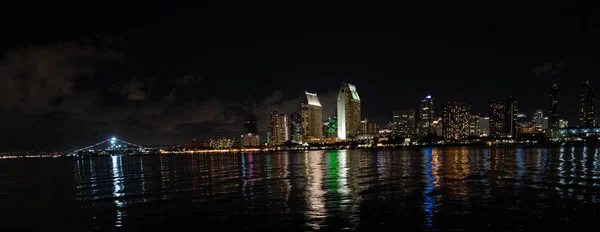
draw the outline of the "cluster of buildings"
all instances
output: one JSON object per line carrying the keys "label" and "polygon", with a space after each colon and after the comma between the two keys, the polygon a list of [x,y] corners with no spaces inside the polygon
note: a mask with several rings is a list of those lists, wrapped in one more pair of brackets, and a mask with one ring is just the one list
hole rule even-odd
{"label": "cluster of buildings", "polygon": [[[266,141],[267,145],[274,146],[289,144],[328,143],[342,141],[348,138],[354,138],[360,133],[369,131],[376,132],[376,125],[366,119],[361,121],[360,103],[360,98],[357,91],[356,86],[349,83],[343,82],[340,89],[337,100],[337,115],[326,118],[328,120],[323,121],[323,107],[316,93],[305,92],[303,100],[300,105],[297,112],[293,112],[289,115],[273,110],[270,112],[270,119],[269,128]],[[242,142],[242,146],[250,146],[252,145]]]}
{"label": "cluster of buildings", "polygon": [[492,100],[489,105],[489,117],[483,117],[478,113],[471,112],[470,106],[462,102],[449,102],[443,105],[440,117],[436,117],[433,97],[429,94],[421,101],[419,112],[420,117],[417,122],[414,109],[405,109],[393,112],[393,135],[403,138],[420,139],[430,137],[440,137],[446,141],[463,141],[478,140],[483,137],[491,139],[509,141],[526,140],[544,137],[556,141],[581,140],[587,138],[597,139],[600,134],[600,128],[597,128],[594,116],[594,90],[589,81],[582,82],[579,123],[577,127],[569,127],[568,121],[559,118],[559,88],[555,83],[549,90],[549,115],[544,118],[544,111],[540,109],[536,110],[531,120],[528,120],[526,114],[521,113],[517,97],[510,97],[504,100]]}
{"label": "cluster of buildings", "polygon": [[258,133],[256,115],[249,113],[245,118],[243,125],[243,132],[238,142],[234,139],[217,139],[209,141],[209,148],[230,148],[237,145],[242,147],[275,146],[289,145],[326,144],[349,141],[366,142],[395,141],[396,143],[413,144],[419,141],[423,143],[434,141],[445,143],[491,140],[512,142],[540,138],[549,138],[555,141],[579,139],[587,137],[600,136],[600,128],[596,127],[594,115],[594,90],[589,81],[582,83],[581,103],[578,127],[569,127],[569,123],[559,117],[559,88],[556,84],[551,87],[549,93],[549,113],[546,117],[541,109],[535,110],[531,118],[520,111],[518,98],[509,96],[507,99],[490,101],[488,114],[485,118],[478,113],[471,112],[471,107],[463,102],[447,102],[440,107],[441,112],[436,112],[433,96],[429,95],[422,99],[418,109],[404,109],[393,111],[393,119],[385,128],[379,128],[377,124],[367,119],[361,119],[361,100],[355,85],[343,81],[337,97],[337,114],[323,118],[323,107],[316,93],[305,92],[302,103],[298,107],[298,111],[288,114],[275,110],[271,110],[268,131],[265,138],[266,144],[262,144]]}

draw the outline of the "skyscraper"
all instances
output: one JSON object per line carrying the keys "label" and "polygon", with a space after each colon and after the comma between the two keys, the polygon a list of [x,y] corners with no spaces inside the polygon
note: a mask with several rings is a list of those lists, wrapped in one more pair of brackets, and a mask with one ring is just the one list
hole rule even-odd
{"label": "skyscraper", "polygon": [[582,83],[581,104],[581,112],[580,123],[581,127],[595,127],[594,108],[595,103],[594,94],[594,89],[589,82],[590,81],[586,81]]}
{"label": "skyscraper", "polygon": [[434,132],[432,125],[434,120],[435,122],[434,105],[434,100],[431,95],[427,95],[421,102],[420,107],[420,112],[419,131],[419,135],[423,137],[434,133]]}
{"label": "skyscraper", "polygon": [[257,125],[256,116],[252,113],[247,113],[243,124],[244,126],[244,133],[245,135],[249,134],[253,134],[254,135],[258,134],[257,129]]}
{"label": "skyscraper", "polygon": [[[534,125],[534,127],[541,128],[542,126],[542,121],[544,117],[543,112],[544,111],[540,109],[536,109],[533,115],[532,121]],[[552,103],[551,104],[552,106]]]}
{"label": "skyscraper", "polygon": [[559,127],[559,111],[558,113],[559,107],[558,109],[559,98],[558,100],[559,89],[557,84],[555,84],[550,88],[549,95],[549,99],[550,103],[549,108],[548,127],[552,129],[560,128]]}
{"label": "skyscraper", "polygon": [[415,109],[402,109],[404,110],[394,111],[393,114],[393,131],[394,135],[405,138],[412,138],[415,134]]}
{"label": "skyscraper", "polygon": [[290,138],[287,136],[289,135],[288,124],[288,117],[284,114],[280,114],[277,110],[272,110],[270,116],[271,119],[269,128],[269,132],[270,136],[269,141],[272,145],[281,145]]}
{"label": "skyscraper", "polygon": [[470,111],[470,107],[462,102],[449,103],[443,107],[443,138],[448,139],[461,140],[467,138],[469,135]]}
{"label": "skyscraper", "polygon": [[361,102],[355,86],[346,82],[342,82],[341,88],[337,98],[337,108],[338,130],[338,138],[344,140],[349,137],[354,137],[359,131],[359,127],[361,115]]}
{"label": "skyscraper", "polygon": [[302,130],[302,120],[301,116],[298,112],[294,112],[289,116],[288,123],[289,121],[290,139],[291,141],[296,143],[300,143],[303,141],[302,138],[303,133]]}
{"label": "skyscraper", "polygon": [[516,119],[517,125],[517,131],[518,133],[522,133],[523,129],[527,126],[528,122],[527,121],[527,115],[525,114],[519,113],[517,116],[517,121]]}
{"label": "skyscraper", "polygon": [[472,136],[479,137],[480,135],[480,115],[478,114],[472,114],[470,115],[469,130],[469,135]]}
{"label": "skyscraper", "polygon": [[365,119],[360,121],[359,135],[360,134],[376,134],[377,132],[377,128],[376,123],[373,122],[365,118]]}
{"label": "skyscraper", "polygon": [[322,107],[320,102],[317,96],[317,94],[313,93],[305,92],[306,97],[301,105],[301,112],[303,137],[305,141],[318,140],[322,138]]}
{"label": "skyscraper", "polygon": [[505,106],[505,113],[506,111],[505,120],[505,131],[506,135],[510,135],[512,139],[517,138],[518,130],[518,102],[516,97],[511,97],[506,101]]}
{"label": "skyscraper", "polygon": [[486,137],[489,136],[490,118],[488,117],[480,117],[479,125],[480,133],[481,135]]}
{"label": "skyscraper", "polygon": [[489,131],[489,136],[492,137],[498,138],[499,137],[504,137],[505,131],[505,113],[506,115],[505,108],[505,103],[506,102],[502,101],[493,100],[490,104]]}

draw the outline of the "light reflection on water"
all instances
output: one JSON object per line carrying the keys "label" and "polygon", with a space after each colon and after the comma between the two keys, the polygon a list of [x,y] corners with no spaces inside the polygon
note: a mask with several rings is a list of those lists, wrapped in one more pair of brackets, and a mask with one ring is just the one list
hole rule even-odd
{"label": "light reflection on water", "polygon": [[[89,157],[80,160],[42,159],[5,160],[0,162],[0,208],[5,209],[0,216],[0,230],[9,230],[28,225],[34,230],[42,229],[66,231],[84,229],[109,230],[116,227],[134,230],[161,228],[173,228],[188,224],[217,225],[224,229],[297,228],[304,230],[376,229],[405,228],[409,230],[472,229],[488,229],[511,224],[518,228],[536,228],[577,221],[593,224],[597,221],[600,196],[600,148],[567,146],[558,148],[506,148],[460,147],[373,151],[352,150],[195,155]],[[43,170],[43,174],[36,174],[36,169]],[[38,224],[31,224],[32,217]]]}

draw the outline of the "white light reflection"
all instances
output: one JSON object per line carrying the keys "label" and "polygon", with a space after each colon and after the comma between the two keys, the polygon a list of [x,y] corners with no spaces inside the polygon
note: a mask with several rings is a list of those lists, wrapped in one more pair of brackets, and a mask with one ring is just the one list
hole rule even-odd
{"label": "white light reflection", "polygon": [[123,223],[123,219],[125,215],[123,209],[126,204],[124,200],[120,197],[124,196],[123,189],[124,189],[123,178],[123,172],[121,160],[121,156],[111,156],[112,172],[113,176],[113,197],[115,198],[114,202],[116,207],[116,216],[115,227],[121,227]]}
{"label": "white light reflection", "polygon": [[309,226],[316,230],[320,229],[323,223],[326,216],[325,200],[324,197],[325,192],[322,188],[323,172],[320,161],[323,156],[323,151],[310,151],[306,154],[308,161],[308,197],[309,209],[307,213],[309,218]]}
{"label": "white light reflection", "polygon": [[351,201],[347,197],[350,191],[347,185],[347,150],[340,150],[339,152],[338,150],[339,170],[338,168],[339,180],[338,178],[339,187],[338,191],[342,196],[342,204],[346,205],[345,204],[350,202]]}
{"label": "white light reflection", "polygon": [[146,190],[146,183],[144,169],[143,160],[141,156],[140,158],[140,164],[141,182],[141,190],[142,200],[145,204],[146,200],[147,202],[145,194]]}

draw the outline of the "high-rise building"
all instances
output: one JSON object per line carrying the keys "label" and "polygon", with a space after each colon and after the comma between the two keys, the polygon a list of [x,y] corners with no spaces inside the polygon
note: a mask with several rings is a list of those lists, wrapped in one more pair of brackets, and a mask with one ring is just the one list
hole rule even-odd
{"label": "high-rise building", "polygon": [[533,115],[532,122],[534,124],[534,128],[535,127],[541,128],[542,126],[542,121],[544,116],[543,115],[543,110],[539,109],[536,109]]}
{"label": "high-rise building", "polygon": [[547,129],[549,126],[549,117],[545,117],[542,119],[542,123],[541,128],[543,129]]}
{"label": "high-rise building", "polygon": [[443,134],[443,119],[440,117],[438,117],[438,118],[434,120],[431,127],[434,135],[438,136],[442,136]]}
{"label": "high-rise building", "polygon": [[505,106],[505,113],[506,111],[505,120],[505,132],[508,137],[509,134],[512,139],[517,138],[518,130],[518,123],[517,119],[518,115],[518,102],[516,97],[511,97],[506,101]]}
{"label": "high-rise building", "polygon": [[559,127],[559,110],[558,106],[559,102],[558,93],[559,95],[559,89],[557,84],[555,84],[550,88],[549,95],[549,104],[550,102],[549,108],[548,127],[552,129],[555,129]]}
{"label": "high-rise building", "polygon": [[595,127],[594,108],[595,102],[594,93],[594,89],[591,85],[589,81],[582,82],[581,105],[581,112],[580,123],[581,127]]}
{"label": "high-rise building", "polygon": [[527,119],[527,115],[525,114],[520,113],[518,114],[517,115],[517,121],[516,119],[517,125],[517,133],[522,133],[524,128],[528,125]]}
{"label": "high-rise building", "polygon": [[303,137],[305,141],[313,141],[322,139],[322,107],[320,102],[317,96],[317,94],[313,93],[305,92],[306,97],[301,105],[301,112],[302,123]]}
{"label": "high-rise building", "polygon": [[302,130],[302,120],[301,116],[298,112],[294,112],[290,115],[288,120],[290,133],[289,133],[291,142],[300,143],[303,141],[302,138],[303,133]]}
{"label": "high-rise building", "polygon": [[245,118],[244,121],[243,126],[244,124],[244,134],[258,134],[257,127],[257,123],[256,116],[252,113],[248,113]]}
{"label": "high-rise building", "polygon": [[491,101],[490,105],[489,130],[489,136],[492,137],[498,138],[499,137],[504,137],[505,135],[505,102],[503,101],[499,101],[493,100],[495,101]]}
{"label": "high-rise building", "polygon": [[288,118],[286,114],[282,114],[275,110],[271,110],[270,119],[269,133],[270,137],[268,140],[269,143],[273,145],[281,145],[289,139]]}
{"label": "high-rise building", "polygon": [[361,102],[355,86],[346,82],[342,82],[341,88],[337,98],[337,108],[338,130],[338,138],[344,140],[349,137],[354,137],[359,131],[359,127],[361,115]]}
{"label": "high-rise building", "polygon": [[488,117],[481,117],[479,123],[480,121],[479,127],[480,131],[480,135],[484,137],[485,137],[489,136],[490,118]]}
{"label": "high-rise building", "polygon": [[420,107],[420,117],[419,126],[418,131],[419,129],[419,135],[423,137],[431,134],[435,134],[434,133],[432,126],[434,120],[435,122],[434,105],[434,100],[431,95],[427,95],[421,102]]}
{"label": "high-rise building", "polygon": [[460,102],[449,103],[443,107],[443,138],[448,139],[461,140],[467,138],[469,135],[469,127],[471,114],[470,113],[470,106]]}
{"label": "high-rise building", "polygon": [[393,132],[395,136],[406,138],[412,138],[415,134],[415,109],[402,109],[404,110],[394,111],[393,114]]}
{"label": "high-rise building", "polygon": [[479,137],[481,132],[480,127],[480,115],[478,114],[472,114],[470,115],[469,130],[469,135],[472,136]]}
{"label": "high-rise building", "polygon": [[360,134],[376,134],[377,132],[377,127],[375,123],[365,118],[365,119],[360,121],[359,135]]}

